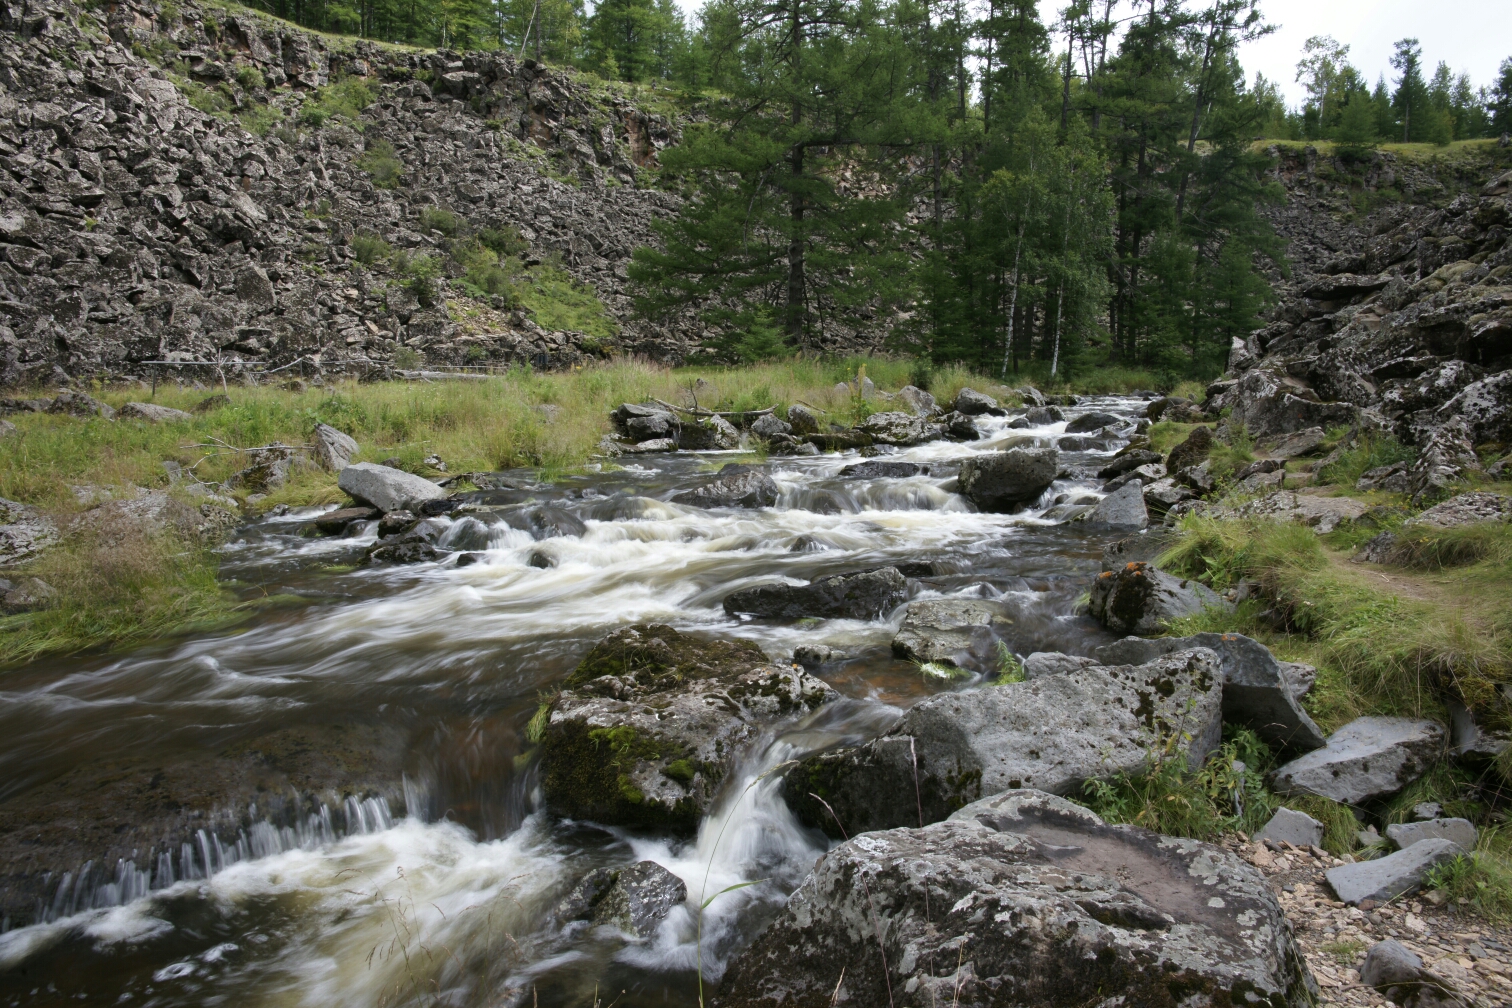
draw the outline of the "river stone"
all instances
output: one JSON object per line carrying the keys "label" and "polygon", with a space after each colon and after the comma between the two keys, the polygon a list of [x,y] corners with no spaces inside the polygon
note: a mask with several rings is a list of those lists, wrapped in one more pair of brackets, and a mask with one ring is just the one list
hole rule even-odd
{"label": "river stone", "polygon": [[693,490],[674,495],[672,503],[703,508],[735,507],[758,508],[774,506],[780,494],[780,488],[764,471],[736,463],[729,463],[722,468],[715,480]]}
{"label": "river stone", "polygon": [[369,463],[356,463],[345,467],[338,474],[338,486],[357,501],[368,504],[385,512],[415,508],[424,501],[444,498],[448,492],[426,479],[391,467]]}
{"label": "river stone", "polygon": [[919,416],[899,411],[873,413],[856,426],[856,430],[873,438],[877,443],[902,446],[917,444],[930,439],[936,428]]}
{"label": "river stone", "polygon": [[909,604],[899,631],[892,641],[892,651],[897,657],[922,663],[940,662],[954,664],[955,656],[970,649],[978,634],[974,631],[994,625],[1011,623],[1006,607],[1001,603],[985,599],[956,599],[948,598],[916,601]]}
{"label": "river stone", "polygon": [[1144,500],[1142,483],[1136,478],[1110,494],[1098,503],[1086,520],[1089,527],[1116,529],[1142,529],[1149,525],[1149,516]]}
{"label": "river stone", "polygon": [[961,494],[983,511],[1008,512],[1036,501],[1054,480],[1058,471],[1059,455],[1054,448],[1032,449],[1016,448],[1006,451],[969,457],[960,465],[959,482]]}
{"label": "river stone", "polygon": [[1271,840],[1277,842],[1286,842],[1298,847],[1319,846],[1322,842],[1325,830],[1324,824],[1303,812],[1283,807],[1278,809],[1272,817],[1252,838],[1256,841]]}
{"label": "river stone", "polygon": [[120,419],[135,419],[155,423],[175,421],[193,420],[193,415],[184,411],[150,403],[128,402],[117,412]]}
{"label": "river stone", "polygon": [[1101,573],[1093,583],[1089,600],[1089,613],[1115,632],[1142,634],[1158,634],[1174,620],[1210,609],[1232,610],[1233,606],[1212,590],[1193,580],[1176,578],[1144,562],[1130,562],[1121,568]]}
{"label": "river stone", "polygon": [[721,986],[718,1008],[843,1005],[984,1008],[991,1006],[1171,1006],[1217,1008],[1251,1004],[1282,1008],[1308,1007],[1318,995],[1284,914],[1260,873],[1234,855],[1212,845],[1126,826],[1109,826],[1090,811],[1035,791],[1013,790],[962,809],[946,823],[858,835],[821,858],[777,918],[732,965]]}
{"label": "river stone", "polygon": [[324,469],[338,473],[349,465],[353,456],[358,452],[359,446],[355,440],[340,430],[323,423],[317,423],[312,436],[315,461]]}
{"label": "river stone", "polygon": [[864,462],[845,466],[839,475],[865,479],[885,478],[900,479],[928,473],[928,467],[917,463],[898,461],[871,460]]}
{"label": "river stone", "polygon": [[1067,434],[1081,434],[1094,432],[1109,426],[1119,426],[1125,424],[1125,419],[1110,413],[1094,411],[1085,413],[1069,422],[1065,430]]}
{"label": "river stone", "polygon": [[353,507],[327,512],[315,518],[312,523],[319,532],[329,535],[342,533],[354,521],[368,521],[379,518],[381,514],[373,507]]}
{"label": "river stone", "polygon": [[904,402],[914,414],[920,417],[929,417],[941,412],[933,395],[912,385],[906,385],[895,394],[896,398]]}
{"label": "river stone", "polygon": [[1434,818],[1426,821],[1407,823],[1394,823],[1386,826],[1386,837],[1400,850],[1429,839],[1446,839],[1454,842],[1467,851],[1474,851],[1479,833],[1469,820],[1462,818]]}
{"label": "river stone", "polygon": [[1192,767],[1200,766],[1220,739],[1222,672],[1216,654],[1203,648],[1166,656],[1143,666],[1089,667],[1019,683],[935,695],[914,705],[888,733],[861,746],[828,751],[809,757],[785,776],[786,799],[801,821],[837,837],[837,824],[811,794],[828,801],[849,834],[916,823],[938,821],[965,804],[1003,790],[1027,786],[1057,794],[1077,793],[1085,781],[1138,772],[1167,744]]}
{"label": "river stone", "polygon": [[754,434],[763,438],[770,438],[777,435],[784,435],[792,433],[791,425],[771,413],[763,415],[750,425],[749,429]]}
{"label": "river stone", "polygon": [[974,416],[987,414],[996,415],[1003,415],[1005,411],[1000,406],[996,399],[968,388],[962,388],[958,393],[952,404],[951,411],[970,416]]}
{"label": "river stone", "polygon": [[1063,420],[1063,414],[1059,409],[1053,406],[1045,406],[1041,405],[1029,408],[1023,418],[1028,426],[1045,426]]}
{"label": "river stone", "polygon": [[365,562],[372,563],[409,564],[435,561],[438,557],[437,550],[426,535],[419,531],[412,531],[382,539],[368,549],[365,555]]}
{"label": "river stone", "polygon": [[1197,465],[1206,460],[1214,443],[1211,427],[1201,426],[1193,429],[1185,440],[1173,448],[1165,461],[1168,472],[1177,473],[1184,469]]}
{"label": "river stone", "polygon": [[559,922],[590,921],[594,924],[614,927],[636,940],[645,940],[654,936],[658,927],[672,909],[686,901],[686,885],[683,880],[655,862],[646,860],[623,867],[608,867],[596,869],[583,878],[557,908],[555,915]]}
{"label": "river stone", "polygon": [[1050,675],[1072,672],[1099,664],[1096,659],[1080,656],[1075,656],[1058,652],[1033,652],[1023,660],[1022,665],[1026,679],[1035,679]]}
{"label": "river stone", "polygon": [[1391,796],[1421,776],[1442,753],[1446,732],[1437,722],[1398,717],[1369,716],[1349,722],[1328,738],[1326,748],[1315,750],[1277,768],[1271,775],[1272,788],[1282,794],[1317,794],[1339,802],[1356,805],[1371,799]]}
{"label": "river stone", "polygon": [[944,429],[946,436],[959,440],[970,441],[979,440],[982,434],[970,416],[957,412],[952,411],[939,417],[938,422]]}
{"label": "river stone", "polygon": [[1329,869],[1324,876],[1342,902],[1355,906],[1367,899],[1380,903],[1389,901],[1419,890],[1427,870],[1468,852],[1448,838],[1427,839],[1382,858],[1357,862]]}
{"label": "river stone", "polygon": [[1306,677],[1304,669],[1316,676],[1316,670],[1306,665],[1294,670],[1277,661],[1266,646],[1242,634],[1202,633],[1186,637],[1147,639],[1132,636],[1099,648],[1093,653],[1103,664],[1142,663],[1164,654],[1199,647],[1210,648],[1220,656],[1224,672],[1223,719],[1253,728],[1274,750],[1306,752],[1323,747],[1328,740],[1299,703],[1298,682]]}
{"label": "river stone", "polygon": [[870,571],[821,577],[805,585],[767,584],[736,591],[724,599],[723,606],[728,615],[749,614],[762,618],[779,619],[828,618],[871,620],[881,618],[907,598],[907,582],[896,567],[888,567]]}
{"label": "river stone", "polygon": [[612,825],[693,833],[742,751],[774,723],[809,711],[837,695],[830,687],[800,669],[769,664],[761,649],[751,640],[699,640],[665,626],[644,624],[619,629],[596,644],[564,682],[564,689],[552,703],[541,741],[541,783],[547,807],[559,815]]}

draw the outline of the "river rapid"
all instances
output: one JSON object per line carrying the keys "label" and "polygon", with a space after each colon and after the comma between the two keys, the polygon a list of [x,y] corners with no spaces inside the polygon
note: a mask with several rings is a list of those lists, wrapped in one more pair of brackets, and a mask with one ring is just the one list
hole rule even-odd
{"label": "river rapid", "polygon": [[[1002,599],[1015,615],[1000,641],[1020,656],[1042,649],[1085,654],[1112,637],[1076,609],[1115,534],[1065,521],[1099,497],[1095,472],[1125,439],[1060,453],[1065,473],[1034,507],[1014,515],[981,514],[951,489],[959,461],[977,452],[1058,443],[1067,423],[1010,430],[1006,418],[978,417],[982,441],[925,443],[884,457],[929,465],[928,473],[897,480],[842,476],[858,453],[770,459],[764,466],[783,491],[775,508],[706,511],[667,503],[738,453],[628,456],[617,465],[545,486],[520,473],[499,474],[498,487],[468,496],[480,509],[441,522],[441,546],[485,552],[481,563],[342,569],[377,533],[320,539],[300,534],[319,508],[245,526],[224,550],[222,571],[246,596],[300,595],[304,605],[268,608],[254,625],[107,659],[42,663],[0,679],[0,801],[38,792],[81,766],[160,749],[195,753],[288,726],[357,726],[390,740],[401,774],[388,794],[304,804],[296,814],[251,814],[249,829],[202,829],[192,842],[107,865],[89,864],[52,881],[33,924],[0,933],[0,1005],[80,1004],[290,1006],[697,1005],[699,968],[712,993],[729,962],[775,913],[830,843],[792,818],[767,770],[799,754],[884,731],[908,705],[939,690],[979,688],[994,669],[992,641],[969,679],[938,680],[890,654],[903,608],[881,620],[772,623],[726,617],[720,602],[731,591],[768,580],[813,578],[897,562],[930,563],[935,574],[910,581],[915,597],[968,596]],[[817,670],[844,698],[775,731],[750,751],[694,839],[680,839],[557,819],[540,808],[537,761],[525,729],[543,694],[563,679],[593,642],[616,626],[660,622],[700,636],[751,638],[775,661],[787,662],[798,645],[826,644],[847,656]],[[654,860],[685,880],[689,894],[652,940],[636,943],[603,928],[553,925],[551,909],[592,868]],[[570,512],[587,526],[583,534],[537,539],[517,515],[544,504]],[[1064,409],[1068,420],[1092,409],[1135,418],[1143,401],[1107,396]],[[698,919],[705,896],[753,879],[764,881],[720,895]]]}

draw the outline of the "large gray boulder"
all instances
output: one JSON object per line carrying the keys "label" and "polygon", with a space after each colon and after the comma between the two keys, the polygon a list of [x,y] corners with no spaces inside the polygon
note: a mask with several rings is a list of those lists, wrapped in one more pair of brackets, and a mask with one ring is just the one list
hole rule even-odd
{"label": "large gray boulder", "polygon": [[1343,726],[1328,739],[1325,748],[1314,750],[1277,768],[1270,777],[1273,788],[1280,794],[1317,794],[1339,802],[1356,805],[1368,800],[1390,796],[1421,776],[1443,752],[1446,737],[1443,727],[1432,721],[1395,717],[1361,717]]}
{"label": "large gray boulder", "polygon": [[1400,850],[1426,840],[1445,839],[1452,841],[1468,852],[1476,848],[1478,833],[1475,827],[1469,820],[1462,818],[1434,818],[1426,821],[1389,824],[1386,828],[1386,838]]}
{"label": "large gray boulder", "polygon": [[1471,1008],[1476,1002],[1460,992],[1444,977],[1427,968],[1419,956],[1395,940],[1389,939],[1372,946],[1359,970],[1361,983],[1377,988],[1391,1003],[1407,1008]]}
{"label": "large gray boulder", "polygon": [[1105,427],[1125,425],[1126,421],[1118,416],[1107,412],[1091,411],[1075,418],[1067,424],[1066,433],[1071,434],[1092,433]]}
{"label": "large gray boulder", "polygon": [[1193,580],[1178,578],[1144,562],[1131,562],[1118,569],[1103,572],[1094,580],[1089,597],[1089,613],[1114,632],[1138,634],[1155,634],[1163,631],[1176,619],[1201,613],[1205,609],[1232,610],[1233,605],[1205,586]]}
{"label": "large gray boulder", "polygon": [[909,604],[899,631],[892,641],[892,651],[898,657],[922,663],[953,663],[976,644],[993,625],[1006,625],[1012,622],[1005,606],[992,600],[948,598],[916,601]]}
{"label": "large gray boulder", "polygon": [[441,499],[447,496],[447,491],[426,479],[391,467],[370,463],[356,463],[341,469],[338,475],[338,486],[357,501],[368,504],[384,512],[417,509],[424,501]]}
{"label": "large gray boulder", "polygon": [[1468,853],[1449,839],[1438,838],[1425,840],[1383,858],[1363,861],[1332,868],[1324,876],[1341,901],[1355,906],[1364,900],[1385,902],[1416,891],[1421,887],[1423,877],[1432,867]]}
{"label": "large gray boulder", "polygon": [[1142,483],[1138,479],[1134,479],[1107,496],[1096,506],[1086,520],[1088,526],[1096,528],[1136,530],[1146,528],[1149,524],[1149,515],[1144,499]]}
{"label": "large gray boulder", "polygon": [[675,495],[672,499],[673,503],[703,508],[735,507],[752,508],[770,507],[775,504],[780,494],[780,488],[764,471],[740,464],[729,463],[720,470],[716,479],[696,489]]}
{"label": "large gray boulder", "polygon": [[819,429],[818,417],[809,409],[800,404],[791,404],[787,410],[787,418],[793,434],[804,435],[817,433]]}
{"label": "large gray boulder", "polygon": [[939,436],[938,428],[928,423],[921,417],[910,412],[891,411],[874,413],[856,426],[856,430],[869,436],[879,443],[900,446],[912,445]]}
{"label": "large gray boulder", "polygon": [[359,447],[355,440],[343,432],[324,423],[316,423],[312,437],[315,461],[324,469],[338,473],[350,464]]}
{"label": "large gray boulder", "polygon": [[912,385],[906,385],[896,393],[895,397],[905,403],[916,416],[923,417],[933,416],[941,412],[933,395]]}
{"label": "large gray boulder", "polygon": [[938,694],[913,706],[890,732],[864,745],[816,754],[789,772],[785,779],[787,801],[802,821],[835,836],[839,827],[811,794],[830,802],[848,833],[940,820],[967,803],[1002,790],[1027,786],[1057,794],[1077,793],[1085,781],[1142,771],[1153,752],[1164,752],[1196,768],[1218,744],[1221,728],[1222,671],[1216,654],[1203,648],[1166,656],[1143,666],[1090,667],[1020,683]]}
{"label": "large gray boulder", "polygon": [[1223,713],[1225,721],[1249,726],[1276,751],[1306,752],[1323,747],[1328,740],[1299,703],[1297,670],[1277,660],[1264,645],[1241,634],[1202,633],[1186,637],[1146,639],[1131,636],[1094,650],[1095,658],[1106,664],[1141,664],[1164,654],[1204,646],[1218,654],[1224,669]]}
{"label": "large gray boulder", "polygon": [[631,827],[692,833],[745,748],[775,723],[808,712],[836,695],[830,687],[798,668],[770,665],[759,647],[747,640],[699,640],[662,625],[638,625],[620,629],[597,643],[565,681],[563,690],[551,704],[541,736],[541,785],[547,807],[560,816]]}
{"label": "large gray boulder", "polygon": [[725,597],[723,608],[729,615],[746,614],[775,619],[830,618],[869,620],[881,617],[903,602],[908,592],[906,579],[894,566],[875,570],[821,577],[805,585],[768,584],[740,590]]}
{"label": "large gray boulder", "polygon": [[970,457],[962,463],[959,474],[959,485],[961,494],[984,512],[1010,512],[1037,500],[1056,478],[1059,465],[1058,450],[1051,448],[1034,449],[1016,448],[1007,451]]}
{"label": "large gray boulder", "polygon": [[1002,415],[1006,412],[1000,406],[996,399],[968,388],[961,388],[951,406],[952,411],[969,416],[974,416],[986,414],[997,415]]}
{"label": "large gray boulder", "polygon": [[757,436],[768,439],[780,435],[792,434],[792,426],[774,414],[769,413],[758,417],[749,427],[750,431]]}
{"label": "large gray boulder", "polygon": [[1219,847],[1124,826],[1110,826],[1088,810],[1037,791],[1013,790],[963,808],[945,823],[859,835],[822,857],[778,917],[732,965],[721,986],[720,1008],[862,1005],[1083,1008],[1088,1005],[1305,1008],[1318,994],[1277,900],[1255,869]]}
{"label": "large gray boulder", "polygon": [[676,438],[678,447],[684,450],[729,450],[739,447],[740,441],[739,431],[721,416],[711,416],[683,422],[677,430]]}
{"label": "large gray boulder", "polygon": [[640,861],[628,866],[599,868],[586,875],[557,907],[555,917],[561,923],[588,921],[595,925],[613,927],[637,941],[653,938],[658,927],[674,907],[686,901],[686,885],[683,880],[654,861]]}

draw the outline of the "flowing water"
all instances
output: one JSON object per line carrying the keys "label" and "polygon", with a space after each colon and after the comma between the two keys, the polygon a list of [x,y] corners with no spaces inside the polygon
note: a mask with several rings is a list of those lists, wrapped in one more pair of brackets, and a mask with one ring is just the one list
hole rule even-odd
{"label": "flowing water", "polygon": [[[292,725],[371,729],[400,749],[401,779],[389,795],[252,811],[249,829],[201,828],[192,841],[109,865],[87,864],[51,882],[33,924],[0,933],[0,1004],[267,1005],[585,1005],[696,1005],[698,972],[714,988],[731,958],[778,909],[829,843],[794,820],[767,770],[802,753],[883,730],[910,704],[939,690],[977,688],[993,670],[995,641],[984,641],[973,678],[943,682],[890,655],[902,608],[882,620],[773,623],[727,618],[720,603],[730,591],[765,580],[810,578],[896,562],[929,562],[935,575],[914,580],[915,597],[968,596],[1002,599],[1014,615],[1000,640],[1020,656],[1039,649],[1086,653],[1110,637],[1075,609],[1113,535],[1064,522],[1097,493],[1094,472],[1123,441],[1061,454],[1067,471],[1033,508],[1015,515],[981,514],[950,489],[959,461],[977,452],[1059,441],[1066,423],[1018,430],[984,416],[982,441],[926,443],[885,457],[928,464],[928,473],[897,480],[841,476],[857,453],[769,460],[766,467],[783,491],[775,508],[707,511],[667,503],[734,455],[720,452],[634,457],[622,466],[544,486],[512,473],[471,497],[479,510],[438,520],[442,545],[485,553],[473,566],[345,567],[377,533],[317,539],[300,534],[318,509],[249,525],[225,551],[223,570],[246,595],[300,595],[305,605],[270,608],[255,626],[106,660],[37,664],[0,682],[0,801],[42,792],[77,769],[150,752],[206,752]],[[561,680],[593,642],[618,625],[651,621],[709,637],[746,636],[782,662],[801,644],[827,644],[848,656],[818,671],[844,698],[795,723],[780,725],[747,754],[695,838],[683,840],[555,819],[540,808],[536,762],[524,731],[542,692]],[[552,924],[551,909],[587,870],[645,859],[657,861],[687,882],[688,896],[650,941],[632,942],[606,929]],[[585,532],[540,539],[527,518],[545,506],[580,518]],[[1088,399],[1066,415],[1096,409],[1134,417],[1138,400]],[[752,879],[766,881],[720,895],[698,919],[703,896]]]}

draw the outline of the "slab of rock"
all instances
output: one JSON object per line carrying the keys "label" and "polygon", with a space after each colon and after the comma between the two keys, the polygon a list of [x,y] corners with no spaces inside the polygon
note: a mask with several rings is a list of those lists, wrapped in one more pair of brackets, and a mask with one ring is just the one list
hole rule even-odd
{"label": "slab of rock", "polygon": [[114,408],[85,393],[65,390],[46,406],[46,412],[85,418],[96,416],[112,420],[117,415]]}
{"label": "slab of rock", "polygon": [[1270,840],[1278,842],[1286,842],[1298,847],[1319,846],[1322,842],[1325,830],[1324,824],[1303,812],[1281,807],[1272,817],[1251,839],[1257,841]]}
{"label": "slab of rock", "polygon": [[1166,477],[1144,486],[1144,495],[1147,506],[1151,512],[1164,515],[1183,502],[1192,500],[1198,495],[1192,490],[1179,484],[1172,477]]}
{"label": "slab of rock", "polygon": [[1145,562],[1130,562],[1121,568],[1102,572],[1093,583],[1089,600],[1089,613],[1114,632],[1138,634],[1153,634],[1161,632],[1173,621],[1179,618],[1200,613],[1205,609],[1232,610],[1233,605],[1208,588],[1193,580],[1177,578]]}
{"label": "slab of rock", "polygon": [[674,432],[678,422],[671,410],[657,404],[645,404],[623,403],[610,413],[610,418],[617,432],[636,441],[646,440],[649,438],[637,436],[636,431],[647,430],[648,424],[641,424],[632,429],[632,421],[651,421],[648,427],[663,430],[662,436],[671,436]]}
{"label": "slab of rock", "polygon": [[1445,839],[1454,842],[1466,851],[1474,851],[1479,833],[1469,820],[1462,818],[1433,818],[1428,820],[1410,823],[1393,823],[1386,826],[1386,837],[1400,850],[1430,839]]}
{"label": "slab of rock", "polygon": [[1361,717],[1343,726],[1327,740],[1327,745],[1280,766],[1271,774],[1271,786],[1280,794],[1317,794],[1339,802],[1355,805],[1394,794],[1421,776],[1444,751],[1445,729],[1433,721],[1396,717]]}
{"label": "slab of rock", "polygon": [[654,936],[658,927],[672,909],[686,901],[686,885],[683,880],[654,861],[641,861],[625,867],[608,867],[596,869],[583,878],[557,907],[555,917],[560,922],[589,921],[595,925],[613,927],[635,940],[646,940]]}
{"label": "slab of rock", "polygon": [[1288,435],[1270,444],[1267,449],[1273,459],[1283,460],[1296,458],[1314,453],[1326,440],[1326,432],[1320,427],[1312,427]]}
{"label": "slab of rock", "polygon": [[933,395],[912,385],[906,385],[895,394],[897,398],[905,403],[916,416],[923,417],[929,417],[941,412]]}
{"label": "slab of rock", "polygon": [[1105,427],[1125,425],[1126,421],[1117,415],[1105,412],[1092,411],[1075,418],[1067,424],[1066,433],[1071,434],[1078,434],[1095,432]]}
{"label": "slab of rock", "polygon": [[59,531],[53,519],[36,508],[20,502],[0,498],[0,568],[27,563],[59,539]]}
{"label": "slab of rock", "polygon": [[845,466],[839,475],[865,479],[891,478],[898,479],[929,473],[929,467],[923,464],[901,461],[871,460],[864,462]]}
{"label": "slab of rock", "polygon": [[1430,508],[1404,523],[1404,527],[1419,526],[1442,529],[1452,528],[1484,521],[1512,521],[1512,497],[1488,492],[1477,491],[1457,495]]}
{"label": "slab of rock", "polygon": [[120,419],[135,419],[155,423],[174,421],[193,420],[193,415],[184,411],[150,403],[128,402],[117,412]]}
{"label": "slab of rock", "polygon": [[1355,906],[1367,899],[1381,903],[1415,892],[1421,887],[1423,877],[1432,867],[1468,853],[1451,839],[1426,839],[1382,858],[1357,862],[1330,869],[1324,875],[1341,902]]}
{"label": "slab of rock", "polygon": [[773,619],[832,618],[872,620],[883,616],[905,600],[908,590],[906,579],[894,566],[877,570],[821,577],[805,585],[761,585],[737,591],[723,599],[723,607],[728,615],[747,614]]}
{"label": "slab of rock", "polygon": [[1348,497],[1327,497],[1291,491],[1279,491],[1233,507],[1216,507],[1206,513],[1219,518],[1255,516],[1294,521],[1308,526],[1321,535],[1334,531],[1342,523],[1359,518],[1369,508],[1364,502]]}
{"label": "slab of rock", "polygon": [[1058,794],[1075,793],[1085,781],[1141,771],[1152,753],[1171,741],[1173,757],[1184,757],[1190,767],[1200,766],[1220,740],[1222,673],[1216,654],[1203,648],[1166,656],[1142,666],[1089,667],[1019,683],[938,694],[914,705],[890,732],[864,745],[815,754],[787,773],[784,786],[788,804],[803,822],[838,837],[837,825],[813,794],[829,802],[850,834],[917,823],[937,821],[967,803],[1005,789],[1030,787]]}
{"label": "slab of rock", "polygon": [[553,702],[541,743],[541,781],[546,804],[557,815],[615,825],[693,833],[743,749],[776,722],[808,712],[836,695],[829,686],[799,669],[769,664],[758,645],[746,640],[700,640],[661,625],[637,625],[616,631],[596,644],[565,682],[563,690]]}
{"label": "slab of rock", "polygon": [[961,388],[952,404],[952,411],[970,416],[989,414],[1001,416],[1005,413],[995,398],[975,391],[969,388]]}
{"label": "slab of rock", "polygon": [[982,629],[1011,622],[1006,609],[1001,603],[986,599],[947,599],[917,600],[909,604],[902,624],[892,643],[892,651],[897,657],[922,663],[940,662],[953,664],[957,656],[969,650],[978,639]]}
{"label": "slab of rock", "polygon": [[1142,529],[1149,525],[1149,514],[1145,503],[1142,484],[1138,479],[1134,479],[1107,496],[1096,506],[1086,520],[1088,527],[1115,529]]}
{"label": "slab of rock", "polygon": [[372,463],[356,463],[341,469],[337,481],[340,488],[356,500],[387,512],[416,508],[425,501],[447,497],[447,491],[426,479],[397,469]]}
{"label": "slab of rock", "polygon": [[817,433],[819,429],[818,419],[814,412],[800,404],[791,404],[787,410],[787,419],[793,434],[804,435]]}
{"label": "slab of rock", "polygon": [[1094,656],[1103,664],[1140,664],[1164,654],[1206,646],[1219,655],[1224,671],[1224,720],[1249,726],[1276,751],[1305,752],[1321,748],[1328,740],[1298,702],[1297,682],[1306,674],[1277,661],[1266,646],[1244,635],[1203,633],[1186,637],[1149,639],[1130,637],[1096,649]]}
{"label": "slab of rock", "polygon": [[1280,906],[1259,872],[1219,847],[1124,826],[1109,826],[1087,809],[1036,791],[1014,790],[963,808],[944,823],[857,836],[823,856],[777,918],[731,966],[716,1004],[724,1008],[888,1004],[926,1006],[1034,1005],[1055,1008],[1108,1005],[1216,1008],[1248,1004],[1300,1008],[1312,1004],[1317,992]]}
{"label": "slab of rock", "polygon": [[1391,1002],[1406,1008],[1469,1008],[1474,1002],[1458,992],[1452,983],[1427,968],[1421,958],[1394,939],[1389,939],[1372,946],[1359,970],[1361,982],[1377,989]]}
{"label": "slab of rock", "polygon": [[736,507],[759,508],[774,506],[780,494],[780,488],[764,471],[745,465],[729,463],[720,470],[716,479],[696,489],[675,495],[672,499],[673,503],[702,508]]}
{"label": "slab of rock", "polygon": [[912,413],[891,411],[872,414],[856,426],[856,430],[871,437],[876,443],[902,446],[917,444],[938,435],[937,428],[925,422],[923,418]]}
{"label": "slab of rock", "polygon": [[354,521],[369,521],[382,517],[376,508],[368,507],[353,507],[327,512],[317,517],[313,523],[316,529],[325,534],[340,534]]}
{"label": "slab of rock", "polygon": [[1214,444],[1212,429],[1203,425],[1193,429],[1186,439],[1172,449],[1166,460],[1167,471],[1174,473],[1199,464],[1207,459]]}
{"label": "slab of rock", "polygon": [[347,434],[325,423],[317,423],[312,434],[315,462],[328,471],[339,472],[348,466],[359,449],[357,442]]}
{"label": "slab of rock", "polygon": [[996,512],[1009,512],[1036,501],[1055,479],[1059,468],[1059,453],[1053,448],[1034,449],[1016,448],[1007,451],[976,456],[966,459],[960,467],[959,482],[961,494],[983,511]]}

